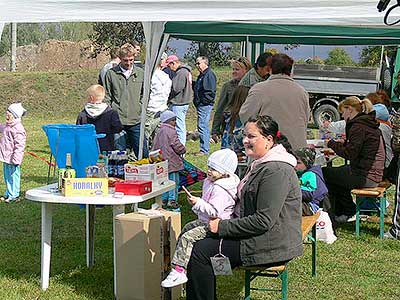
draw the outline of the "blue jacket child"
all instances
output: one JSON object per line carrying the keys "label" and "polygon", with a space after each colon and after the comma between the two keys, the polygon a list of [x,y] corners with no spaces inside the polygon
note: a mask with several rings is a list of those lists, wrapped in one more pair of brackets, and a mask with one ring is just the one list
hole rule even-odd
{"label": "blue jacket child", "polygon": [[320,207],[324,198],[327,196],[328,192],[323,176],[321,167],[317,165],[314,165],[315,159],[316,154],[315,149],[311,148],[304,147],[297,150],[295,152],[297,159],[297,163],[296,170],[299,177],[301,191],[302,193],[302,211],[303,215],[311,215],[317,212]]}

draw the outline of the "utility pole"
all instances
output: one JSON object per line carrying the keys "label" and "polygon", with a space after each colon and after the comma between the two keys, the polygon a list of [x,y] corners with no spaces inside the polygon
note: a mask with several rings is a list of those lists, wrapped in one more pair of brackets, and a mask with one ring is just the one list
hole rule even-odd
{"label": "utility pole", "polygon": [[11,72],[15,72],[16,70],[16,57],[17,39],[17,23],[11,23],[11,68],[10,66]]}

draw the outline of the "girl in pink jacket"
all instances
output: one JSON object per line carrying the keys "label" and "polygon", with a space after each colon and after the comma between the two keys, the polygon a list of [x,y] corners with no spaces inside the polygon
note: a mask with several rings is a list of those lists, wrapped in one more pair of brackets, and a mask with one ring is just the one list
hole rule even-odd
{"label": "girl in pink jacket", "polygon": [[160,116],[161,127],[154,139],[153,144],[153,150],[160,149],[164,158],[168,160],[168,164],[169,180],[176,182],[175,189],[174,189],[167,192],[162,195],[163,208],[175,211],[180,211],[178,200],[179,174],[179,170],[184,168],[182,155],[186,153],[186,148],[179,140],[176,129],[176,117],[175,113],[169,110],[165,110]]}
{"label": "girl in pink jacket", "polygon": [[237,167],[238,161],[236,153],[229,149],[222,149],[211,154],[208,159],[208,167],[207,178],[204,183],[201,198],[192,196],[185,188],[188,197],[188,201],[193,205],[192,210],[197,214],[198,219],[185,225],[179,237],[175,252],[172,261],[174,267],[166,279],[162,281],[161,286],[167,288],[172,287],[187,282],[186,269],[189,262],[194,243],[205,238],[208,232],[208,222],[210,218],[230,219],[235,217],[235,212],[237,188],[240,181],[238,177],[234,173]]}
{"label": "girl in pink jacket", "polygon": [[0,198],[0,200],[9,203],[14,203],[19,201],[20,191],[20,176],[21,170],[20,166],[23,159],[26,140],[26,133],[21,121],[21,117],[25,114],[26,110],[23,108],[21,103],[14,103],[9,106],[6,113],[6,125],[0,125],[0,131],[2,135],[0,142],[0,161],[3,162],[3,171],[6,188],[4,196]]}

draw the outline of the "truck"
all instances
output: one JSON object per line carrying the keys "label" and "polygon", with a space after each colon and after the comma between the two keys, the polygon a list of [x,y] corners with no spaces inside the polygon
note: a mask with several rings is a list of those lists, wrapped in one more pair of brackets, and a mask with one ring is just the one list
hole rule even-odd
{"label": "truck", "polygon": [[310,105],[313,121],[316,126],[320,126],[324,120],[336,121],[340,119],[340,114],[338,110],[338,104],[348,96],[358,96],[361,100],[369,93],[375,92],[380,89],[385,90],[392,102],[392,106],[397,110],[400,106],[400,89],[398,81],[398,76],[400,80],[400,46],[391,46],[387,47],[382,47],[379,66],[374,67],[341,66],[329,65],[307,64],[294,64],[293,75],[294,79],[308,91],[310,98]]}
{"label": "truck", "polygon": [[312,117],[315,125],[320,126],[324,120],[336,121],[340,120],[340,114],[338,110],[339,103],[345,98],[349,96],[358,96],[361,100],[369,93],[374,92],[383,87],[382,82],[381,67],[363,67],[307,64],[295,64],[293,71],[293,76],[296,82],[303,86],[309,94],[310,100],[310,105]]}

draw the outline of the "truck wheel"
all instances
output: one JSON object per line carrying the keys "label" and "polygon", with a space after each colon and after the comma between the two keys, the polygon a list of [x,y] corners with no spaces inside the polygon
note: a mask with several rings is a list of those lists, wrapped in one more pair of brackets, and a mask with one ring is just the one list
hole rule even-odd
{"label": "truck wheel", "polygon": [[382,88],[390,95],[391,88],[392,76],[390,69],[391,68],[385,68],[382,73]]}
{"label": "truck wheel", "polygon": [[315,110],[313,114],[314,124],[319,127],[326,120],[333,122],[340,120],[340,115],[336,108],[333,106],[328,104],[324,104],[315,109]]}

